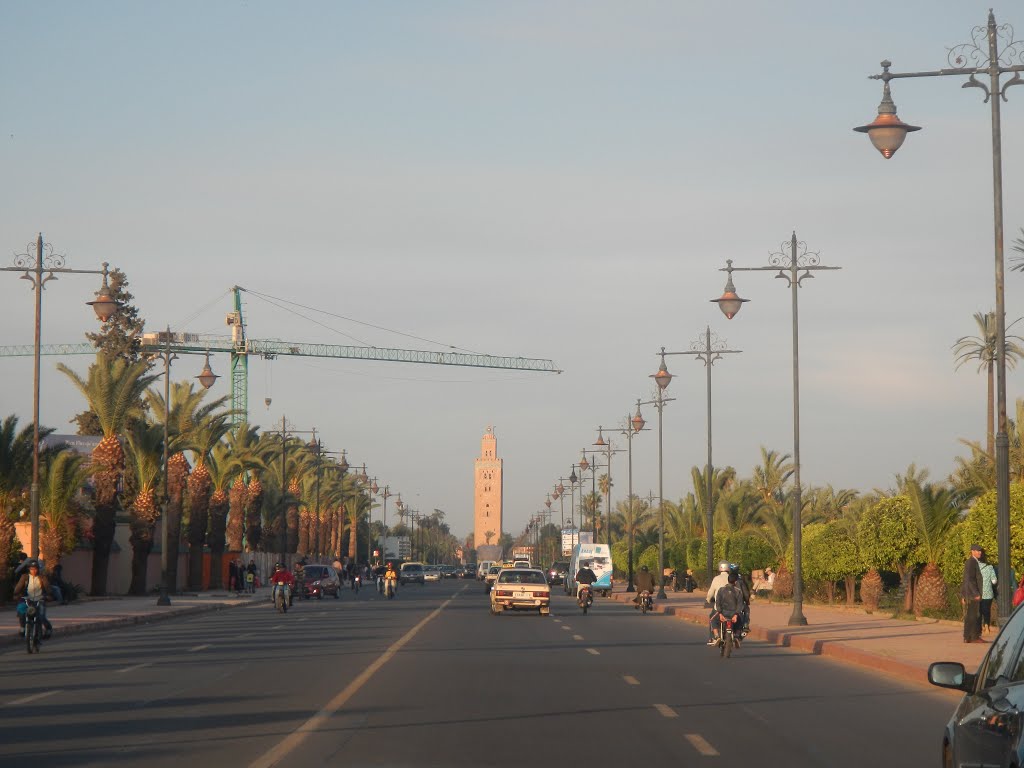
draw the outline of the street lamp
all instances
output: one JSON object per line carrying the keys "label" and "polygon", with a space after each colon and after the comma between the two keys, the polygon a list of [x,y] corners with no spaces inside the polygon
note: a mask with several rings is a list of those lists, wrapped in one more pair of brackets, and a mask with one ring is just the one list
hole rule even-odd
{"label": "street lamp", "polygon": [[664,392],[670,383],[673,377],[667,370],[665,362],[665,348],[661,347],[661,361],[658,371],[650,376],[656,382],[655,396],[653,400],[637,404],[654,405],[658,413],[658,465],[659,487],[659,551],[658,578],[659,590],[657,594],[657,599],[667,599],[664,587],[664,519],[663,475],[663,409],[665,404],[676,399],[664,397]]}
{"label": "street lamp", "polygon": [[621,452],[621,449],[614,449],[610,438],[606,441],[603,436],[603,429],[599,424],[599,433],[598,438],[593,445],[604,449],[605,453],[607,473],[607,493],[605,494],[606,508],[606,541],[610,552],[612,543],[611,536],[611,490],[613,486],[611,472],[611,462],[612,454]]}
{"label": "street lamp", "polygon": [[35,255],[30,252],[34,244],[29,243],[25,253],[14,255],[13,266],[0,268],[0,271],[22,272],[21,278],[29,281],[33,285],[35,301],[34,322],[33,400],[33,437],[32,448],[33,464],[30,494],[31,556],[37,559],[39,555],[39,497],[40,443],[39,432],[40,410],[41,328],[42,308],[42,291],[45,283],[61,274],[100,274],[103,278],[101,288],[96,294],[96,299],[88,302],[101,322],[106,322],[114,313],[118,306],[111,294],[108,283],[108,262],[103,262],[101,270],[72,269],[64,267],[66,257],[62,254],[55,254],[51,244],[44,242],[40,232],[35,243]]}
{"label": "street lamp", "polygon": [[[168,582],[169,578],[168,545],[169,538],[168,523],[168,513],[170,500],[168,482],[168,464],[170,452],[169,439],[170,397],[170,374],[171,362],[177,358],[177,354],[171,351],[170,343],[172,335],[169,326],[163,334],[164,347],[153,355],[164,360],[164,373],[163,454],[162,458],[163,486],[161,518],[161,580],[157,606],[171,606],[169,594],[172,590]],[[204,388],[209,389],[218,377],[210,368],[208,351],[205,364],[202,374],[197,377]]]}
{"label": "street lamp", "polygon": [[[713,508],[712,461],[712,410],[711,403],[712,365],[724,355],[738,353],[742,351],[728,349],[726,343],[711,333],[710,327],[706,326],[704,337],[691,343],[691,351],[677,352],[666,352],[665,355],[693,355],[698,360],[703,361],[706,367],[707,397],[707,453],[705,498],[706,516],[706,571],[710,580],[714,570]],[[733,301],[745,301],[737,298]]]}
{"label": "street lamp", "polygon": [[627,438],[628,478],[627,496],[628,501],[627,524],[628,543],[627,562],[627,592],[634,592],[635,588],[633,583],[634,575],[634,563],[633,559],[634,541],[634,507],[632,457],[632,441],[634,434],[644,430],[646,423],[640,412],[640,402],[638,398],[635,413],[631,418],[628,413],[619,432]]}
{"label": "street lamp", "polygon": [[584,448],[579,465],[581,472],[585,472],[589,469],[592,475],[592,491],[590,499],[592,524],[592,532],[594,536],[594,544],[599,543],[598,537],[596,479],[596,472],[600,468],[596,462],[596,455],[592,454],[589,461]]}
{"label": "street lamp", "polygon": [[[735,271],[764,271],[777,272],[775,277],[785,279],[791,291],[792,324],[793,378],[794,489],[792,518],[794,553],[794,605],[789,624],[795,626],[808,624],[802,610],[802,561],[801,556],[802,492],[800,474],[799,385],[798,290],[803,279],[813,277],[812,272],[841,269],[840,267],[822,266],[818,252],[809,252],[805,242],[798,241],[794,231],[789,242],[782,243],[780,251],[769,253],[769,266],[744,268],[732,267],[732,260],[727,260],[727,267],[719,271],[726,271],[728,276],[725,291],[722,297],[710,301],[717,303],[728,319],[732,319],[747,299],[738,298],[731,275]],[[789,255],[785,252],[788,245]]]}
{"label": "street lamp", "polygon": [[[1024,83],[1020,73],[1024,71],[1024,40],[1014,41],[1012,27],[1007,24],[997,26],[994,15],[990,9],[986,27],[977,26],[972,29],[971,41],[950,48],[947,57],[950,68],[922,72],[890,73],[891,61],[881,61],[883,72],[869,77],[883,82],[883,97],[875,122],[853,129],[867,134],[873,144],[887,160],[899,149],[908,133],[920,129],[899,121],[891,96],[889,82],[894,79],[923,77],[968,76],[962,87],[976,87],[985,92],[985,102],[990,102],[993,178],[996,344],[997,398],[998,418],[996,440],[997,546],[999,553],[998,578],[1002,584],[1011,584],[1009,490],[1009,447],[1006,406],[1006,336],[1004,290],[1004,256],[1001,127],[1001,102],[1010,86]],[[1010,589],[1000,589],[998,595],[999,618],[1008,617],[1012,609]],[[988,86],[976,79],[975,75],[988,75]],[[1001,75],[1015,72],[1011,79],[1002,84]],[[1010,64],[1015,59],[1023,63]]]}
{"label": "street lamp", "polygon": [[[381,563],[387,562],[387,554],[386,550],[387,542],[387,534],[386,513],[387,499],[394,494],[389,491],[389,486],[385,486],[380,492],[380,497],[383,501],[382,508],[382,524],[383,532],[381,546]],[[370,517],[368,513],[368,541],[371,537],[370,526]],[[378,488],[375,482],[374,487],[374,493],[376,493]],[[368,558],[370,555],[370,546],[368,542]]]}

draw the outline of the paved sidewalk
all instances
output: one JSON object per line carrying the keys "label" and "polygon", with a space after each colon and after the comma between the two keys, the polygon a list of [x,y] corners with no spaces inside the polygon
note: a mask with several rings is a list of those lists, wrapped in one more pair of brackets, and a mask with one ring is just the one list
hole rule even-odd
{"label": "paved sidewalk", "polygon": [[[756,598],[751,607],[751,627],[750,638],[829,657],[934,688],[927,681],[927,666],[934,661],[959,661],[971,672],[978,667],[988,648],[988,643],[963,643],[962,623],[927,619],[912,620],[894,619],[887,614],[868,614],[859,608],[833,607],[803,604],[808,626],[788,626],[793,604]],[[655,600],[655,610],[688,622],[707,626],[709,611],[703,607],[705,592],[684,593],[668,591],[666,600]],[[612,596],[615,600],[628,602],[635,596],[616,588]],[[996,637],[994,633],[985,637],[990,640]]]}
{"label": "paved sidewalk", "polygon": [[[171,596],[171,606],[157,606],[157,596],[99,598],[74,601],[65,607],[51,602],[47,604],[47,617],[52,624],[55,637],[103,630],[122,625],[143,624],[250,604],[255,601],[266,598],[265,590],[260,590],[254,595],[236,595],[223,591]],[[8,645],[22,642],[19,632],[19,624],[13,603],[0,608],[0,645]]]}

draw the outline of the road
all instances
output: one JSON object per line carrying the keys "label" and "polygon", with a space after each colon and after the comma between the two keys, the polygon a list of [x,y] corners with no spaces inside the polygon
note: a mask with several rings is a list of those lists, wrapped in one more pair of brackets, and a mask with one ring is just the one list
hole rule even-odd
{"label": "road", "polygon": [[523,613],[492,617],[478,581],[405,586],[391,602],[366,589],[356,598],[303,602],[282,617],[267,602],[179,620],[51,641],[37,657],[13,648],[0,655],[0,765],[189,767],[350,766],[569,766],[631,764],[654,766],[936,766],[942,727],[955,705],[955,697],[813,656],[750,641],[727,661],[705,645],[706,634],[698,627],[599,598],[586,617],[556,588],[552,618]]}

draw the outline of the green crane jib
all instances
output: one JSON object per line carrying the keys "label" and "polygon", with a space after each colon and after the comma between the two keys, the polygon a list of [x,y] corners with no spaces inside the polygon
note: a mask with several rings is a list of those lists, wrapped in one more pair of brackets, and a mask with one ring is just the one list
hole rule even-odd
{"label": "green crane jib", "polygon": [[[241,421],[247,413],[247,360],[249,355],[257,355],[269,360],[279,356],[298,356],[428,364],[557,373],[562,373],[551,360],[480,354],[456,353],[373,347],[301,343],[273,340],[236,339],[201,339],[193,334],[171,333],[170,347],[172,351],[202,353],[226,352],[231,354],[232,384],[232,408],[238,412],[237,420]],[[41,345],[41,354],[56,355],[95,354],[96,350],[91,343]],[[0,356],[32,356],[34,351],[33,345],[0,346]],[[165,332],[144,335],[142,351],[163,349]]]}

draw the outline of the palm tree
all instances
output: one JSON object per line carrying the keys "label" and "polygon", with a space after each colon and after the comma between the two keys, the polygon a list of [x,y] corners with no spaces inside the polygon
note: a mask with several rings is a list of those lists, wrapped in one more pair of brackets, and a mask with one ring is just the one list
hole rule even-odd
{"label": "palm tree", "polygon": [[215,445],[206,463],[210,475],[209,518],[206,543],[210,550],[210,589],[218,589],[223,586],[222,579],[223,555],[226,543],[226,530],[229,507],[229,499],[228,490],[239,471],[233,460],[229,446],[222,440]]}
{"label": "palm tree", "polygon": [[[10,415],[0,424],[0,564],[7,564],[13,555],[15,546],[15,522],[18,512],[28,506],[28,492],[32,476],[33,429],[31,424],[18,431],[18,416]],[[9,570],[5,566],[0,573],[0,601],[9,593]],[[51,434],[52,429],[40,430],[40,436]]]}
{"label": "palm tree", "polygon": [[[979,330],[979,336],[964,336],[959,338],[953,346],[957,369],[967,362],[978,361],[978,371],[986,370],[988,399],[987,404],[986,431],[987,449],[989,453],[994,455],[995,413],[995,366],[998,355],[997,339],[998,333],[995,312],[973,314]],[[1024,338],[1014,335],[1005,335],[1004,353],[1006,364],[1009,368],[1015,367],[1016,363],[1024,354],[1024,348],[1016,342],[1024,343]]]}
{"label": "palm tree", "polygon": [[226,526],[226,550],[239,553],[242,549],[245,518],[246,514],[247,488],[245,480],[246,473],[261,469],[265,466],[262,458],[258,434],[259,426],[251,427],[245,421],[235,426],[228,435],[226,445],[233,480],[229,495],[229,508]]}
{"label": "palm tree", "polygon": [[947,604],[945,579],[937,564],[941,558],[951,530],[959,519],[960,509],[957,504],[957,495],[950,489],[930,484],[920,484],[915,480],[908,483],[905,490],[916,526],[920,543],[920,559],[926,565],[917,579],[913,592],[913,605],[915,612],[919,614],[925,609],[944,610]]}
{"label": "palm tree", "polygon": [[64,450],[48,457],[44,467],[44,477],[40,495],[40,555],[50,570],[58,563],[63,555],[73,551],[77,538],[77,519],[82,510],[77,500],[80,492],[89,475],[89,470],[83,457],[70,451]]}
{"label": "palm tree", "polygon": [[92,582],[90,592],[94,596],[106,594],[109,559],[116,525],[116,514],[119,508],[118,487],[124,473],[124,454],[118,436],[124,433],[131,421],[142,417],[142,395],[158,376],[149,373],[149,363],[145,361],[129,362],[121,358],[111,359],[101,351],[85,379],[62,363],[56,367],[72,380],[96,415],[103,437],[92,453],[92,473],[95,489],[94,501]]}
{"label": "palm tree", "polygon": [[188,479],[189,514],[187,529],[189,546],[189,589],[198,591],[202,589],[203,548],[207,538],[210,498],[213,488],[213,481],[207,464],[214,449],[231,429],[229,411],[219,411],[208,415],[205,419],[192,425],[188,433],[189,445],[194,461],[194,467]]}
{"label": "palm tree", "polygon": [[130,508],[130,522],[132,551],[132,575],[129,592],[134,595],[145,595],[147,591],[148,558],[153,547],[156,524],[159,518],[159,509],[157,503],[157,487],[162,475],[163,437],[163,424],[135,422],[128,436],[127,466],[134,479],[134,487],[138,489]]}

